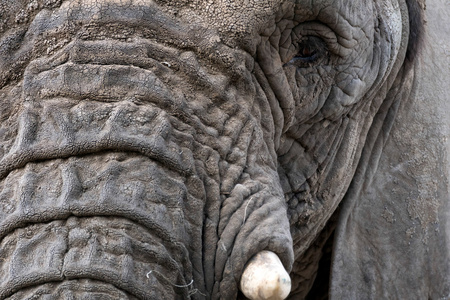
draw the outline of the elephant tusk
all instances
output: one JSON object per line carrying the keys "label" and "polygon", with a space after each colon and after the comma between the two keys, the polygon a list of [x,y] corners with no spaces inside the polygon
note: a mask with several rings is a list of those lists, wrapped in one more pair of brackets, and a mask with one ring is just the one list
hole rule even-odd
{"label": "elephant tusk", "polygon": [[278,256],[274,252],[264,250],[252,257],[245,268],[240,281],[240,286],[241,290],[246,297],[252,300],[280,300],[284,299],[289,295],[291,288],[291,281],[289,275],[283,266]]}

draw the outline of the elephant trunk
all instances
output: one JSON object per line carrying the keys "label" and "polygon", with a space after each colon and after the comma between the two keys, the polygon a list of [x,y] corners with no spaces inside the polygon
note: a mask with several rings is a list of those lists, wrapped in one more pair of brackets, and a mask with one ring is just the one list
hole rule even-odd
{"label": "elephant trunk", "polygon": [[[192,224],[193,220],[186,220],[187,211],[183,206],[183,197],[187,197],[193,206],[199,200],[187,195],[185,187],[151,161],[140,156],[121,153],[104,153],[29,164],[24,168],[12,172],[3,182],[3,199],[10,196],[6,205],[10,214],[4,217],[2,224],[2,236],[8,233],[2,242],[2,281],[0,285],[1,299],[24,288],[44,283],[41,288],[28,288],[13,297],[18,297],[44,291],[55,296],[65,288],[88,291],[91,285],[91,292],[96,292],[97,281],[106,286],[113,285],[123,291],[104,292],[112,299],[118,299],[114,296],[122,293],[140,298],[174,299],[178,296],[186,299],[193,289],[188,280],[193,278],[192,261],[196,257],[190,257],[187,249],[183,242],[189,230],[187,224]],[[50,288],[45,283],[64,280],[64,284],[52,284]],[[148,173],[158,178],[149,182]],[[66,287],[66,281],[72,282]]]}
{"label": "elephant trunk", "polygon": [[[0,236],[2,240],[0,246],[0,297],[23,297],[33,294],[103,293],[112,299],[137,297],[142,299],[211,298],[235,299],[239,281],[247,262],[260,251],[268,250],[278,254],[285,269],[290,272],[293,258],[292,243],[283,192],[279,183],[275,150],[272,141],[274,125],[267,99],[258,92],[258,85],[251,73],[252,63],[247,53],[226,47],[214,33],[198,29],[188,36],[183,33],[184,28],[167,18],[150,3],[148,7],[126,7],[132,12],[115,15],[116,10],[103,6],[93,16],[76,3],[66,2],[50,16],[45,11],[37,15],[33,24],[36,35],[29,38],[38,53],[43,50],[38,35],[51,40],[53,34],[70,27],[75,37],[30,62],[25,70],[16,104],[20,107],[17,124],[12,125],[13,138],[5,144],[4,155],[0,159]],[[136,29],[132,24],[148,24]],[[18,96],[16,89],[8,97]]]}

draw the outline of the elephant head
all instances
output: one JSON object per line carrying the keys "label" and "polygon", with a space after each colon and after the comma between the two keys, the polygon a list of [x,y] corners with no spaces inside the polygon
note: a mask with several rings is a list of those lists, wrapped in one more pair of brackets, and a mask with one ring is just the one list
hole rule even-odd
{"label": "elephant head", "polygon": [[310,1],[266,0],[262,1],[66,0],[23,0],[1,3],[0,78],[0,298],[21,299],[45,294],[52,299],[67,297],[104,297],[108,299],[233,299],[245,296],[255,299],[285,298],[292,286],[291,296],[297,299],[307,296],[317,276],[319,261],[339,218],[339,206],[351,184],[357,190],[359,175],[374,161],[364,157],[381,149],[379,136],[387,136],[401,97],[407,91],[417,39],[410,29],[420,26],[416,1]]}

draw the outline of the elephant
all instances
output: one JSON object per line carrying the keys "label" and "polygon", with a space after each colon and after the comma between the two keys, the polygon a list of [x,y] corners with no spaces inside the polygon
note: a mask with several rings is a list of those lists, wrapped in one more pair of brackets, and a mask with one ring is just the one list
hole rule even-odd
{"label": "elephant", "polygon": [[[435,71],[446,75],[445,58],[430,41],[440,42],[427,28],[440,32],[439,22],[428,16],[424,0],[329,1],[281,0],[171,0],[2,0],[0,4],[0,280],[0,299],[311,299],[450,298],[450,281],[446,158],[445,96],[439,94],[442,76],[431,79]],[[434,15],[445,14],[443,0],[435,0]]]}

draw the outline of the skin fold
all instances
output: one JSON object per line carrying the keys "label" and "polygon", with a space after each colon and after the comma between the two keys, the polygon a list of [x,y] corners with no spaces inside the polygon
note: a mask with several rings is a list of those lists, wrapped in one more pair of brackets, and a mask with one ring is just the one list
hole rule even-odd
{"label": "skin fold", "polygon": [[[387,135],[414,71],[414,61],[420,40],[421,6],[415,1],[326,1],[250,0],[246,1],[84,0],[24,0],[0,2],[0,279],[0,298],[23,299],[44,294],[51,299],[102,297],[106,299],[243,299],[241,277],[245,269],[266,254],[276,274],[289,274],[292,300],[327,294],[328,284],[314,286],[330,273],[322,270],[322,261],[330,260],[333,232],[339,221],[340,205],[347,194],[363,184],[359,174],[375,161],[365,157],[383,148],[374,142],[377,136]],[[284,289],[280,294],[278,300],[287,297]]]}

